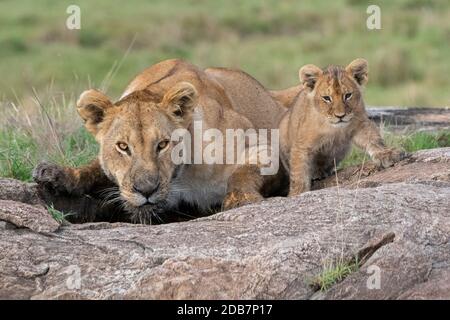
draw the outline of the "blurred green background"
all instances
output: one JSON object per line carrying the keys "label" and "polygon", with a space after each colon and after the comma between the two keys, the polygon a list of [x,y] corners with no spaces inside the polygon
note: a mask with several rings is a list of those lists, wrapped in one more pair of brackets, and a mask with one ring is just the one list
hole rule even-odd
{"label": "blurred green background", "polygon": [[[249,72],[267,87],[277,89],[297,84],[297,71],[303,64],[312,63],[322,66],[329,64],[346,64],[356,57],[365,57],[370,63],[370,80],[366,90],[366,101],[368,105],[450,106],[450,0],[421,0],[373,1],[348,0],[282,1],[236,0],[220,1],[144,0],[130,1],[108,0],[30,1],[0,0],[0,100],[5,101],[31,96],[34,88],[38,93],[49,90],[75,96],[88,87],[104,87],[112,97],[117,98],[126,85],[140,70],[161,60],[176,57],[186,59],[202,67],[213,66],[237,67]],[[368,4],[377,4],[381,8],[382,30],[368,30],[366,26]],[[81,30],[67,30],[65,23],[68,15],[65,10],[73,3],[81,8]]]}

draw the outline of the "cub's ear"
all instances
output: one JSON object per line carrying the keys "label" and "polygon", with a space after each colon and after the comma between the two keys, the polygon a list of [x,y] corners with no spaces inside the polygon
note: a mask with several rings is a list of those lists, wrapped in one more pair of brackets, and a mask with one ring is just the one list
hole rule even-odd
{"label": "cub's ear", "polygon": [[368,63],[365,59],[359,58],[351,62],[346,68],[346,72],[350,74],[356,81],[359,85],[364,85],[367,83],[368,79]]}
{"label": "cub's ear", "polygon": [[113,105],[107,96],[100,92],[94,89],[90,89],[83,92],[80,96],[77,102],[77,109],[80,116],[85,121],[85,125],[86,129],[94,135],[98,132],[98,126],[103,120],[105,113],[107,109],[113,106]]}
{"label": "cub's ear", "polygon": [[302,85],[306,88],[313,90],[319,76],[320,77],[323,73],[323,71],[318,67],[312,64],[310,64],[303,66],[299,71],[299,78]]}
{"label": "cub's ear", "polygon": [[163,107],[167,108],[168,112],[177,119],[185,122],[189,121],[193,111],[198,101],[198,94],[196,89],[191,83],[187,82],[180,82],[173,87],[168,90],[162,99],[162,103]]}

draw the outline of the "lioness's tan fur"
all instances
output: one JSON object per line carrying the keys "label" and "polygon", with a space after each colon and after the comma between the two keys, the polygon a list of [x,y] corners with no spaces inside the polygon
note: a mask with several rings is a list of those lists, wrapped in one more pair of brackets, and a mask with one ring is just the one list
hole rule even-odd
{"label": "lioness's tan fur", "polygon": [[174,165],[169,156],[172,145],[164,143],[173,131],[180,128],[186,128],[193,134],[193,119],[202,120],[203,130],[215,128],[224,133],[227,128],[267,128],[276,128],[285,109],[273,100],[268,92],[254,79],[240,71],[221,69],[209,69],[204,71],[189,63],[179,60],[167,60],[154,65],[140,73],[128,86],[118,102],[112,103],[108,97],[95,90],[88,90],[81,95],[77,105],[80,115],[85,121],[86,127],[96,138],[100,146],[99,158],[88,166],[80,168],[60,168],[46,164],[37,167],[35,171],[35,181],[55,184],[59,181],[58,188],[71,193],[87,193],[102,175],[118,187],[118,199],[124,202],[126,208],[141,220],[145,220],[155,212],[176,208],[182,202],[196,206],[203,210],[222,204],[225,209],[260,200],[269,188],[265,188],[265,181],[274,177],[265,178],[259,174],[258,165],[197,164]]}

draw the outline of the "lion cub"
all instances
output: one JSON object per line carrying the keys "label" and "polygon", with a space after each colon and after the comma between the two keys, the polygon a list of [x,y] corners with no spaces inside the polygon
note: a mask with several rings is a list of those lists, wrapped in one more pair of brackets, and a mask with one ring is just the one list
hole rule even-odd
{"label": "lion cub", "polygon": [[363,59],[356,59],[346,67],[330,66],[323,70],[314,65],[309,64],[302,67],[299,72],[299,76],[302,87],[289,110],[280,122],[281,157],[284,165],[289,172],[290,178],[289,196],[293,196],[310,190],[312,180],[321,178],[331,174],[340,161],[345,157],[352,143],[366,151],[378,165],[385,167],[391,166],[402,157],[402,152],[386,147],[378,129],[374,123],[370,121],[366,113],[361,88],[368,80],[368,62]]}

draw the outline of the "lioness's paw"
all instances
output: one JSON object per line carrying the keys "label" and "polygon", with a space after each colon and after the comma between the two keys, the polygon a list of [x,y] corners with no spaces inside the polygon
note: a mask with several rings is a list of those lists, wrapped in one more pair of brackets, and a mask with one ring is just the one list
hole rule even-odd
{"label": "lioness's paw", "polygon": [[397,162],[401,160],[407,156],[407,154],[403,151],[396,149],[388,149],[384,151],[379,153],[374,157],[374,161],[380,166],[384,168],[387,168],[392,166]]}
{"label": "lioness's paw", "polygon": [[224,200],[222,204],[222,210],[228,210],[239,207],[244,205],[253,203],[261,201],[263,198],[262,196],[256,193],[249,193],[232,191],[232,192],[227,193]]}
{"label": "lioness's paw", "polygon": [[64,168],[55,164],[50,163],[46,162],[41,162],[33,169],[32,176],[35,182],[57,193],[62,192],[70,193],[71,189],[71,182],[69,177]]}

